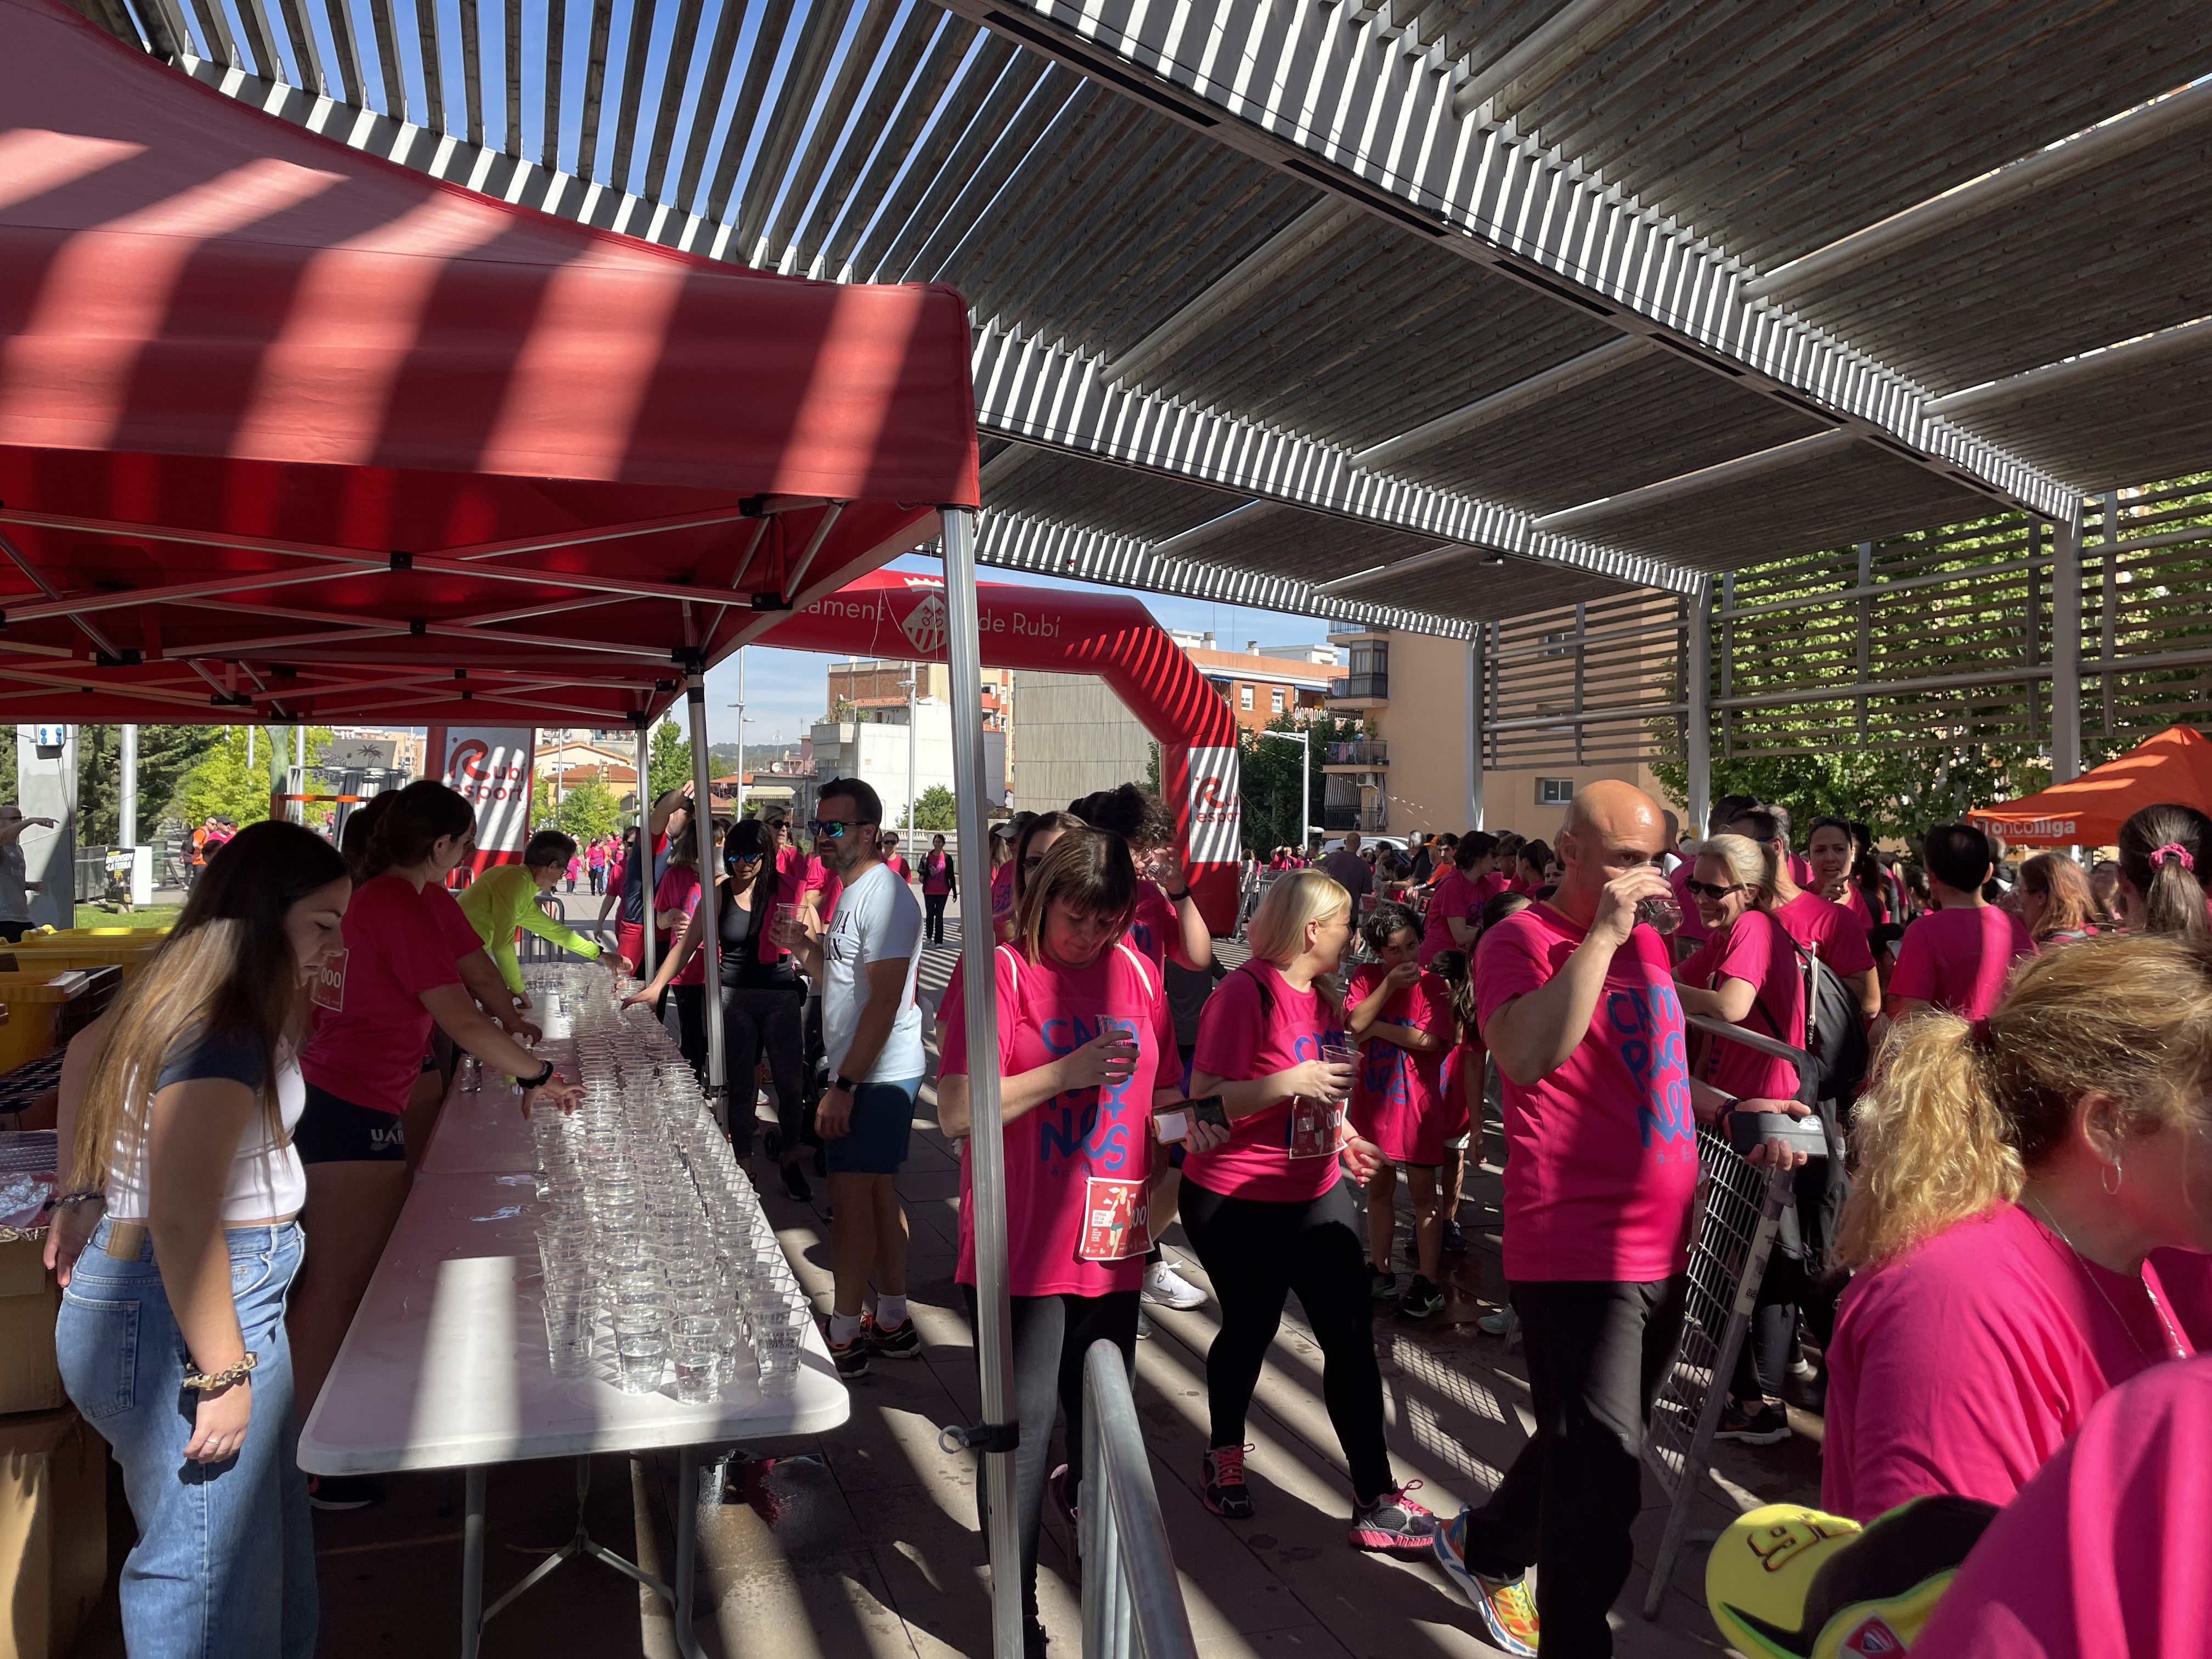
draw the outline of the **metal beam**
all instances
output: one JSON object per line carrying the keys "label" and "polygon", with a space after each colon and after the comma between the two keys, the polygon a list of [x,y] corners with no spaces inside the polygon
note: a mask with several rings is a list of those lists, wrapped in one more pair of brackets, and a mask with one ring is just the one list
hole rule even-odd
{"label": "metal beam", "polygon": [[1169,537],[1152,546],[1153,553],[1161,556],[1180,556],[1224,535],[1249,528],[1255,523],[1284,511],[1282,502],[1269,501],[1251,501],[1215,518]]}
{"label": "metal beam", "polygon": [[1197,336],[1240,309],[1249,295],[1295,267],[1363,217],[1356,208],[1332,198],[1323,198],[1236,264],[1127,350],[1116,355],[1102,363],[1102,372],[1115,380],[1133,385]]}
{"label": "metal beam", "polygon": [[1685,713],[1686,811],[1688,828],[1702,840],[1706,832],[1711,808],[1711,639],[1714,597],[1711,586],[1686,604],[1687,638],[1685,668]]}
{"label": "metal beam", "polygon": [[1407,432],[1354,453],[1354,464],[1369,468],[1385,468],[1413,455],[1468,435],[1655,354],[1658,349],[1645,337],[1629,335],[1593,349],[1431,420]]}
{"label": "metal beam", "polygon": [[1970,220],[2015,204],[2081,173],[2178,136],[2212,117],[2212,80],[2204,80],[2108,120],[2075,137],[1980,176],[1746,282],[1742,291],[1753,301],[1792,295],[1863,267]]}
{"label": "metal beam", "polygon": [[1453,90],[1451,106],[1454,114],[1464,117],[1483,111],[1497,94],[1528,73],[1583,29],[1600,21],[1619,0],[1571,0],[1484,69],[1470,76]]}
{"label": "metal beam", "polygon": [[1746,389],[1881,437],[1916,465],[2008,505],[2055,517],[2073,512],[2079,492],[1984,440],[1923,413],[1922,391],[1906,377],[1779,308],[1746,295],[1743,271],[1689,229],[1632,202],[1538,138],[1453,109],[1449,79],[1403,52],[1371,17],[1354,22],[1310,0],[1261,0],[1210,14],[1194,29],[1184,0],[943,0],[951,8],[1273,167],[1290,173],[1478,265],[1653,341]]}
{"label": "metal beam", "polygon": [[1832,428],[1698,470],[1540,517],[1533,522],[1540,530],[1562,531],[1601,520],[1640,511],[1726,484],[1740,483],[1798,465],[1853,443],[1855,435],[1844,428]]}
{"label": "metal beam", "polygon": [[1928,404],[1929,411],[1947,416],[1982,410],[2002,404],[2014,404],[2045,392],[2212,347],[2212,317],[2206,317],[1951,393]]}
{"label": "metal beam", "polygon": [[1400,560],[1315,585],[1314,592],[1326,594],[1414,574],[1468,557],[1476,557],[1486,563],[1503,563],[1503,557],[1453,542]]}

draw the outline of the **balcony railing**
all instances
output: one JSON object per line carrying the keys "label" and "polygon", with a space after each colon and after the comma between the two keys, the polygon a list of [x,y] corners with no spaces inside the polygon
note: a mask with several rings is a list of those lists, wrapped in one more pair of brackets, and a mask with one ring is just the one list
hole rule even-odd
{"label": "balcony railing", "polygon": [[1361,811],[1358,805],[1324,805],[1321,810],[1322,826],[1325,831],[1334,833],[1358,830],[1365,827],[1361,821]]}
{"label": "balcony railing", "polygon": [[1382,769],[1388,766],[1388,743],[1381,739],[1362,739],[1331,743],[1324,745],[1324,764],[1341,766],[1359,766]]}
{"label": "balcony railing", "polygon": [[1370,699],[1388,701],[1388,673],[1368,673],[1334,678],[1329,682],[1329,696],[1333,702]]}

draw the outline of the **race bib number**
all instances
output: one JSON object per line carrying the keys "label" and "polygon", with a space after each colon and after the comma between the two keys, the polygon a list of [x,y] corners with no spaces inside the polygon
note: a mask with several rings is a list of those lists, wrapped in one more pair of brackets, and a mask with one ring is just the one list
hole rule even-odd
{"label": "race bib number", "polygon": [[1290,1116],[1288,1156],[1294,1159],[1337,1157],[1340,1127],[1342,1121],[1341,1107],[1299,1097],[1293,1099]]}
{"label": "race bib number", "polygon": [[334,1012],[343,1012],[346,967],[348,952],[343,947],[331,951],[318,969],[311,999],[315,1006]]}
{"label": "race bib number", "polygon": [[1151,1247],[1144,1182],[1091,1176],[1086,1180],[1084,1231],[1078,1251],[1079,1260],[1097,1262],[1114,1262],[1144,1255]]}

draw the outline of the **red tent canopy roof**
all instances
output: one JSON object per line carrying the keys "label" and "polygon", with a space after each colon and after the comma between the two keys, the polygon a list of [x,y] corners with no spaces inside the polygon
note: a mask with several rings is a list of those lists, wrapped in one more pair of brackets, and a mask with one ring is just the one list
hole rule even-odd
{"label": "red tent canopy roof", "polygon": [[2126,819],[2143,806],[2174,801],[2212,813],[2212,744],[2189,726],[2177,725],[2163,731],[2135,749],[2075,778],[2032,795],[1971,812],[1971,821],[2017,845],[2097,847],[2114,844]]}
{"label": "red tent canopy roof", "polygon": [[622,720],[665,698],[688,652],[713,660],[768,625],[782,603],[803,604],[934,534],[934,509],[979,503],[967,308],[950,288],[834,285],[758,273],[519,209],[360,154],[248,108],[117,43],[52,0],[0,0],[0,680],[21,712],[65,720],[380,719],[413,723]]}

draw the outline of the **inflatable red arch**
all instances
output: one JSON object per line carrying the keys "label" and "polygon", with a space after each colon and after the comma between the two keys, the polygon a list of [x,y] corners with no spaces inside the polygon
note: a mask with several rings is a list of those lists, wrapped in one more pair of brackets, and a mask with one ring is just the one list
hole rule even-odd
{"label": "inflatable red arch", "polygon": [[[1227,705],[1138,601],[1118,596],[979,583],[977,592],[981,660],[986,666],[1097,674],[1162,746],[1162,791],[1175,812],[1177,840],[1200,909],[1217,935],[1234,932],[1238,902],[1241,817],[1236,722]],[[946,611],[940,578],[933,574],[878,570],[796,611],[757,642],[783,648],[932,661],[946,659]]]}

